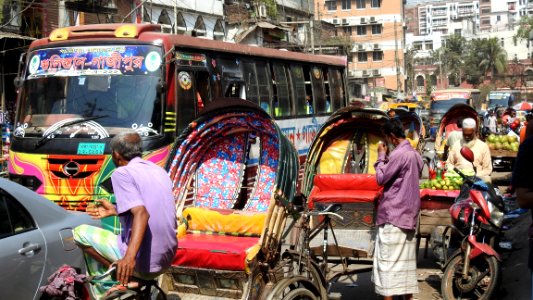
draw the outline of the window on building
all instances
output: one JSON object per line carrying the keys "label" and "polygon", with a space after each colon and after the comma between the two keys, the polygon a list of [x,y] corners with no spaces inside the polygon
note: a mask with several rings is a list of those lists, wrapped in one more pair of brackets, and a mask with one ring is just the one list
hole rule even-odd
{"label": "window on building", "polygon": [[497,22],[500,22],[501,20],[501,16],[498,15],[496,18]]}
{"label": "window on building", "polygon": [[381,51],[376,51],[374,52],[373,53],[373,61],[382,61],[383,59],[383,52]]}
{"label": "window on building", "polygon": [[352,34],[352,27],[344,27],[344,30],[345,36],[351,36]]}
{"label": "window on building", "polygon": [[368,60],[367,53],[365,52],[359,52],[358,55],[358,62],[367,62]]}
{"label": "window on building", "polygon": [[351,1],[353,0],[341,0],[341,7],[343,10],[347,10],[351,9]]}
{"label": "window on building", "polygon": [[381,34],[382,32],[382,25],[380,24],[376,25],[372,25],[372,34],[374,35]]}
{"label": "window on building", "polygon": [[366,0],[356,0],[356,5],[357,9],[364,9],[366,6]]}
{"label": "window on building", "polygon": [[462,30],[463,29],[455,29],[454,32],[455,35],[461,36]]}
{"label": "window on building", "polygon": [[426,42],[425,45],[425,50],[433,50],[433,42],[429,41],[431,42]]}
{"label": "window on building", "polygon": [[329,11],[335,11],[337,8],[336,0],[330,0],[325,2],[326,9]]}
{"label": "window on building", "polygon": [[416,42],[414,43],[413,44],[413,49],[418,50],[422,50],[423,46],[422,48],[422,43],[420,42]]}
{"label": "window on building", "polygon": [[504,47],[504,38],[501,38],[500,41],[502,47]]}
{"label": "window on building", "polygon": [[489,14],[491,12],[491,8],[482,8],[481,11],[482,14]]}
{"label": "window on building", "polygon": [[357,35],[365,35],[367,34],[366,30],[366,26],[357,26]]}
{"label": "window on building", "polygon": [[481,21],[481,25],[490,25],[490,19],[486,19]]}
{"label": "window on building", "polygon": [[371,0],[371,7],[374,8],[380,8],[381,6],[381,0]]}

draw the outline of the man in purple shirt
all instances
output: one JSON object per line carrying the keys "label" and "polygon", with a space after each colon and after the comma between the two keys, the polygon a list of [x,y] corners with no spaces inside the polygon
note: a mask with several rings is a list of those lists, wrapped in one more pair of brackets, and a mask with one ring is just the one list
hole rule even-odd
{"label": "man in purple shirt", "polygon": [[[373,274],[372,279],[375,285],[376,293],[383,296],[385,300],[392,300],[394,296],[404,296],[404,299],[412,299],[412,295],[418,292],[418,287],[416,269],[416,243],[415,232],[420,206],[419,183],[420,173],[423,167],[423,162],[418,152],[413,149],[406,138],[404,129],[400,121],[395,119],[386,122],[382,129],[388,143],[381,143],[378,147],[378,159],[375,165],[377,183],[384,187],[384,193],[378,204],[376,223],[377,229],[374,256]],[[387,144],[394,144],[395,148],[388,154]]]}
{"label": "man in purple shirt", "polygon": [[[106,230],[86,225],[80,226],[74,229],[74,237],[76,241],[82,248],[88,258],[88,272],[93,275],[103,272],[113,263],[117,266],[117,280],[124,285],[128,284],[134,271],[138,277],[153,278],[169,267],[174,256],[177,245],[176,230],[176,212],[172,189],[172,183],[166,172],[160,167],[151,162],[141,159],[142,145],[140,136],[134,130],[117,134],[111,141],[112,158],[117,168],[113,173],[111,178],[116,200],[116,207],[107,200],[97,200],[97,205],[88,207],[87,213],[96,219],[118,215],[121,226],[121,232],[118,236]],[[101,295],[102,291],[93,289],[94,293]]]}

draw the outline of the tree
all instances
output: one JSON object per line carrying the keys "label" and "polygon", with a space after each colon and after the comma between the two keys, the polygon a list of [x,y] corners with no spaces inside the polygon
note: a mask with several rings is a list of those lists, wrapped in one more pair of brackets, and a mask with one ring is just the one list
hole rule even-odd
{"label": "tree", "polygon": [[[436,74],[442,74],[443,77],[449,74],[452,74],[451,78],[455,81],[451,82],[456,86],[460,84],[461,74],[463,74],[463,71],[465,47],[467,43],[465,38],[458,35],[452,35],[447,40],[445,46],[438,49],[432,53],[432,57],[438,64],[437,70]],[[442,77],[441,80],[444,80]]]}
{"label": "tree", "polygon": [[490,72],[491,76],[491,82],[495,83],[496,79],[496,75],[502,74],[506,71],[507,61],[507,52],[501,46],[497,38],[490,38],[481,40],[482,42],[481,46],[483,51],[479,53],[482,58],[480,62],[480,67],[482,67],[484,72],[483,72],[486,77]]}
{"label": "tree", "polygon": [[407,79],[406,80],[406,89],[408,93],[412,93],[415,89],[414,85],[415,79],[415,74],[414,69],[415,59],[414,57],[416,53],[416,50],[412,48],[408,48],[410,49],[407,49],[404,55],[405,68],[406,72]]}
{"label": "tree", "polygon": [[519,21],[519,27],[515,36],[515,38],[517,38],[521,40],[529,40],[529,36],[531,31],[533,28],[533,17],[523,16]]}

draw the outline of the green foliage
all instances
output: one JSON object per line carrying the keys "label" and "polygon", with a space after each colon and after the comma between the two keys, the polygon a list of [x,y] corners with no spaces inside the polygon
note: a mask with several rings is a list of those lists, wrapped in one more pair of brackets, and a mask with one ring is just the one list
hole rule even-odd
{"label": "green foliage", "polygon": [[272,18],[272,19],[276,18],[278,14],[277,9],[277,5],[276,0],[260,0],[256,2],[258,4],[262,3],[266,5],[267,11],[268,16]]}
{"label": "green foliage", "polygon": [[530,32],[533,28],[533,17],[523,16],[520,20],[518,25],[519,27],[515,36],[517,38],[521,40],[528,40]]}

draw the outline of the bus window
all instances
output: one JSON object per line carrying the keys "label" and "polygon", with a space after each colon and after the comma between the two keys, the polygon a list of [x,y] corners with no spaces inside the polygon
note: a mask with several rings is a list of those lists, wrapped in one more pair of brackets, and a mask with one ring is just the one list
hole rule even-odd
{"label": "bus window", "polygon": [[217,73],[220,74],[223,88],[223,93],[225,97],[238,97],[246,100],[246,94],[244,90],[244,81],[240,61],[237,59],[219,58],[214,61],[216,61],[216,65]]}
{"label": "bus window", "polygon": [[259,104],[264,110],[270,114],[272,114],[271,107],[272,92],[272,88],[271,84],[272,82],[270,74],[269,74],[267,65],[265,62],[258,61],[256,64],[256,70],[258,86]]}
{"label": "bus window", "polygon": [[289,91],[288,78],[286,71],[285,66],[280,64],[274,64],[272,68],[273,70],[273,81],[275,89],[273,106],[274,110],[274,117],[283,117],[291,115],[291,100]]}
{"label": "bus window", "polygon": [[293,98],[295,103],[296,115],[303,115],[307,114],[307,106],[305,86],[304,78],[303,69],[301,65],[294,65],[293,63],[290,67],[292,89],[294,97]]}
{"label": "bus window", "polygon": [[315,112],[313,100],[313,88],[311,82],[311,70],[309,66],[304,66],[303,69],[304,74],[305,90],[306,110],[305,114],[314,114]]}
{"label": "bus window", "polygon": [[182,131],[190,122],[194,120],[195,116],[195,111],[197,96],[195,92],[195,88],[193,86],[194,82],[194,75],[192,71],[186,70],[178,70],[176,78],[178,82],[176,85],[176,91],[178,107],[177,118],[178,132]]}
{"label": "bus window", "polygon": [[326,103],[326,112],[330,113],[331,111],[332,113],[332,106],[330,92],[330,87],[328,79],[328,72],[326,68],[325,67],[322,71],[323,80],[324,86],[325,97]]}
{"label": "bus window", "polygon": [[327,112],[327,107],[325,97],[324,87],[323,82],[322,73],[321,69],[317,67],[313,67],[311,70],[311,79],[313,91],[315,114],[319,114]]}
{"label": "bus window", "polygon": [[198,72],[194,72],[195,78],[194,82],[195,84],[196,95],[197,101],[197,106],[198,112],[202,110],[206,103],[210,102],[209,76],[209,72],[200,71],[196,71]]}
{"label": "bus window", "polygon": [[340,109],[342,106],[343,92],[343,88],[341,74],[339,71],[332,68],[330,68],[329,71],[329,77],[328,75],[329,80],[330,92],[332,104],[332,110],[334,111]]}
{"label": "bus window", "polygon": [[242,63],[243,67],[244,78],[246,85],[246,99],[251,101],[257,104],[259,103],[258,98],[258,86],[255,67],[255,62],[246,61]]}

